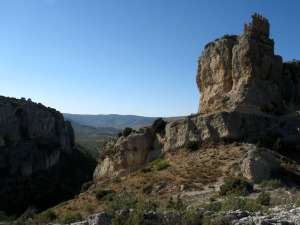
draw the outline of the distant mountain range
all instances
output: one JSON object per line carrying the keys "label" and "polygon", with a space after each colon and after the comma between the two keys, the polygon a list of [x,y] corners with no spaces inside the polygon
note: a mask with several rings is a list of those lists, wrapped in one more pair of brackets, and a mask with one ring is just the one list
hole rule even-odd
{"label": "distant mountain range", "polygon": [[[116,114],[102,115],[103,114],[97,115],[91,115],[73,114],[65,113],[63,114],[66,120],[70,120],[81,124],[96,127],[111,127],[119,129],[123,129],[126,127],[136,128],[144,125],[151,124],[152,124],[154,120],[158,118],[159,117],[147,117],[132,115],[120,115]],[[178,116],[180,117],[168,117],[162,118],[165,120],[173,120],[178,119],[183,117]]]}

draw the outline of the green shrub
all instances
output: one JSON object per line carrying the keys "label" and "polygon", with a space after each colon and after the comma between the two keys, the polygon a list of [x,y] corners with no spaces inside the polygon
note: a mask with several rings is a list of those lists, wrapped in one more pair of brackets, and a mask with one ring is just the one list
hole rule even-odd
{"label": "green shrub", "polygon": [[220,39],[215,39],[215,40],[206,44],[204,48],[205,49],[206,49],[210,46],[214,47],[215,45],[214,41],[217,41]]}
{"label": "green shrub", "polygon": [[272,148],[273,151],[278,152],[279,152],[282,147],[282,140],[279,136],[278,138],[275,142]]}
{"label": "green shrub", "polygon": [[167,123],[161,118],[156,119],[153,123],[152,126],[152,128],[154,133],[159,133],[163,131],[164,130]]}
{"label": "green shrub", "polygon": [[116,195],[116,193],[109,193],[111,194],[106,194],[108,195],[104,196],[102,200],[107,201],[113,201],[113,200]]}
{"label": "green shrub", "polygon": [[42,224],[47,223],[49,223],[55,221],[58,217],[55,212],[50,209],[47,210],[37,215],[35,219],[33,220],[35,221],[39,223],[39,224],[44,223]]}
{"label": "green shrub", "polygon": [[173,201],[173,197],[171,196],[167,204],[166,208],[170,210],[181,211],[184,209],[184,205],[181,198],[180,199],[180,195],[177,195],[177,197],[176,202]]}
{"label": "green shrub", "polygon": [[91,186],[94,184],[93,180],[91,181],[89,181],[83,184],[82,183],[81,193],[87,191],[90,187]]}
{"label": "green shrub", "polygon": [[222,196],[235,195],[246,195],[252,192],[253,190],[253,184],[248,182],[247,180],[240,178],[234,178],[225,182],[225,184],[221,185],[219,194]]}
{"label": "green shrub", "polygon": [[221,103],[224,104],[230,100],[230,97],[228,96],[226,96],[222,99]]}
{"label": "green shrub", "polygon": [[132,128],[128,127],[126,127],[123,132],[123,136],[125,137],[129,136],[132,132],[133,131]]}
{"label": "green shrub", "polygon": [[217,212],[221,210],[222,206],[221,202],[214,202],[212,203],[206,204],[204,207],[205,210],[208,211]]}
{"label": "green shrub", "polygon": [[198,148],[198,142],[196,141],[191,141],[189,140],[185,142],[184,146],[186,149],[193,150],[197,150]]}
{"label": "green shrub", "polygon": [[279,188],[281,185],[281,180],[277,179],[272,179],[274,180],[265,180],[260,183],[260,187],[263,188]]}
{"label": "green shrub", "polygon": [[143,173],[148,173],[152,171],[151,168],[143,168],[143,170],[142,168],[140,172]]}
{"label": "green shrub", "polygon": [[36,215],[37,211],[38,210],[34,207],[28,207],[26,211],[18,218],[18,220],[25,221],[29,219],[31,219]]}
{"label": "green shrub", "polygon": [[236,35],[235,35],[226,34],[221,37],[227,39],[231,39],[235,40],[239,37]]}
{"label": "green shrub", "polygon": [[0,211],[0,221],[5,221],[7,217],[6,213],[4,211]]}
{"label": "green shrub", "polygon": [[257,200],[257,202],[261,205],[265,206],[269,206],[270,205],[270,201],[271,199],[270,194],[264,191],[264,190],[258,195]]}
{"label": "green shrub", "polygon": [[[152,224],[152,223],[146,220],[144,216],[144,211],[155,211],[158,207],[158,205],[154,202],[150,201],[146,201],[143,199],[139,199],[133,196],[133,204],[131,210],[126,209],[124,209],[128,211],[128,214],[116,215],[114,215],[114,217],[111,222],[112,225],[125,225],[142,224]],[[124,197],[120,196],[121,197],[120,201]]]}
{"label": "green shrub", "polygon": [[159,171],[163,170],[169,167],[171,165],[169,163],[165,161],[162,161],[160,162],[154,166],[154,170]]}
{"label": "green shrub", "polygon": [[142,188],[142,192],[146,194],[150,194],[152,191],[153,186],[151,185],[146,185],[146,186]]}
{"label": "green shrub", "polygon": [[69,214],[64,217],[61,222],[61,223],[66,224],[68,224],[78,222],[83,220],[82,215],[79,213],[75,213],[77,214]]}
{"label": "green shrub", "polygon": [[95,209],[93,205],[90,203],[88,203],[85,208],[88,213],[92,214],[93,213]]}
{"label": "green shrub", "polygon": [[225,199],[225,200],[221,202],[222,208],[221,206],[221,211],[238,210],[242,210],[246,211],[255,212],[260,211],[262,208],[261,204],[258,203],[256,199],[239,197],[231,196],[230,196]]}
{"label": "green shrub", "polygon": [[227,222],[223,221],[224,220],[224,216],[221,214],[217,217],[216,217],[213,215],[208,214],[204,214],[202,218],[202,220],[201,225],[219,225],[228,224],[228,220]]}
{"label": "green shrub", "polygon": [[110,199],[105,198],[107,199],[104,198],[109,195],[117,193],[114,191],[109,189],[107,190],[99,189],[101,190],[97,190],[96,193],[96,198],[99,200],[106,200],[106,199],[108,200]]}
{"label": "green shrub", "polygon": [[10,222],[16,219],[15,216],[8,216],[4,211],[0,211],[0,222],[5,222],[3,221],[8,222]]}
{"label": "green shrub", "polygon": [[201,211],[193,210],[187,210],[189,211],[184,211],[181,217],[181,219],[180,224],[183,225],[198,225],[201,223],[198,221],[201,221],[203,217],[203,213]]}
{"label": "green shrub", "polygon": [[105,211],[111,215],[113,215],[115,211],[120,210],[125,210],[136,209],[137,199],[131,192],[125,192],[121,195],[117,195],[112,201],[108,203],[107,208],[106,206]]}

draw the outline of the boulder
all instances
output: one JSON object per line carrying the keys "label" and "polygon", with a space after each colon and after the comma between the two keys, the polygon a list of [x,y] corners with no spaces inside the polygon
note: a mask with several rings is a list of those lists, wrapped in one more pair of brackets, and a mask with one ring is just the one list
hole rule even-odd
{"label": "boulder", "polygon": [[255,183],[260,183],[264,180],[267,180],[271,178],[273,174],[280,170],[281,168],[280,161],[275,153],[267,149],[263,148],[258,148],[254,145],[250,145],[248,150],[241,160],[241,170],[243,177],[244,177],[251,181]]}

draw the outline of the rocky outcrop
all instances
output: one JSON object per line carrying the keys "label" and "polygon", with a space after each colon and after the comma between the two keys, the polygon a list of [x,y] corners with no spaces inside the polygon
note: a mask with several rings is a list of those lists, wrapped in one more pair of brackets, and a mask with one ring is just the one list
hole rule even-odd
{"label": "rocky outcrop", "polygon": [[127,175],[131,172],[140,169],[145,163],[155,159],[161,153],[161,149],[157,148],[156,144],[154,142],[155,138],[151,128],[147,127],[143,127],[133,132],[127,137],[121,137],[110,141],[103,146],[101,153],[101,162],[96,168],[94,172],[94,179],[99,180],[104,178],[116,176],[118,177]]}
{"label": "rocky outcrop", "polygon": [[29,100],[22,99],[20,100],[11,98],[1,97],[0,102],[0,148],[1,152],[0,157],[0,174],[3,176],[29,176],[36,172],[47,169],[54,165],[58,162],[61,152],[65,152],[68,153],[73,151],[75,146],[74,137],[74,132],[70,122],[64,120],[63,115],[54,109],[48,108],[40,104],[33,103]]}
{"label": "rocky outcrop", "polygon": [[[237,210],[220,213],[206,212],[206,215],[210,217],[211,223],[213,223],[215,219],[216,225],[219,218],[222,217],[225,224],[246,225],[278,224],[293,225],[300,224],[300,208],[288,209],[284,207],[275,207],[270,209],[269,213],[265,214],[261,212],[250,212],[241,210]],[[181,224],[181,219],[185,220],[180,213],[168,212],[160,212],[146,211],[143,215],[144,220],[146,224]],[[88,220],[79,222],[72,223],[71,225],[110,225],[113,218],[104,212],[89,216]],[[122,211],[122,215],[127,216],[129,215],[129,211]],[[114,214],[119,215],[120,211],[118,211]]]}
{"label": "rocky outcrop", "polygon": [[[222,141],[242,141],[248,143],[259,143],[271,150],[276,142],[280,142],[281,148],[275,150],[288,149],[296,154],[300,158],[298,151],[300,147],[300,111],[300,90],[298,86],[300,82],[300,61],[295,60],[290,62],[283,63],[281,57],[274,55],[274,41],[269,38],[269,22],[259,14],[254,14],[250,25],[245,25],[243,35],[239,36],[226,35],[222,38],[208,44],[200,57],[196,81],[201,92],[199,114],[189,116],[179,120],[168,122],[163,132],[154,135],[151,127],[140,129],[125,138],[123,137],[107,143],[102,150],[102,159],[99,163],[94,173],[94,179],[99,180],[113,176],[120,176],[125,175],[144,166],[150,160],[162,153],[173,151],[183,148],[188,141],[194,141],[200,146],[206,143],[214,143]],[[245,163],[244,171],[253,172],[261,169],[265,171],[275,169],[263,167],[265,162],[261,160],[256,161],[255,156],[251,155],[248,168]],[[263,179],[263,177],[250,177],[256,181]],[[267,153],[260,158],[271,156]]]}
{"label": "rocky outcrop", "polygon": [[102,147],[102,159],[98,164],[94,173],[94,179],[99,180],[110,177],[127,175],[131,172],[141,168],[148,162],[163,153],[177,150],[184,147],[187,141],[195,141],[200,146],[207,143],[216,143],[222,141],[241,141],[255,144],[259,142],[264,146],[272,149],[276,141],[280,140],[282,145],[288,146],[292,149],[300,147],[300,134],[298,129],[300,128],[300,117],[299,113],[294,113],[280,117],[280,119],[266,116],[235,112],[217,112],[209,114],[196,114],[179,120],[168,122],[163,132],[155,135],[150,127],[146,127],[138,129],[127,137],[122,137],[111,141]]}
{"label": "rocky outcrop", "polygon": [[255,183],[260,183],[264,180],[269,180],[272,176],[272,174],[274,174],[282,169],[280,164],[280,160],[278,156],[273,152],[269,150],[262,148],[257,148],[254,146],[249,146],[252,148],[247,150],[247,152],[241,160],[241,170],[243,177],[244,177],[251,181]]}
{"label": "rocky outcrop", "polygon": [[283,63],[281,57],[274,54],[274,41],[269,38],[269,21],[257,14],[253,14],[251,24],[244,26],[244,32],[241,36],[227,35],[208,44],[199,59],[198,64],[198,70],[196,79],[199,90],[201,94],[199,108],[198,112],[205,113],[219,111],[232,111],[236,110],[254,113],[270,113],[279,115],[289,113],[299,109],[300,89],[299,83],[300,75],[300,61],[295,60],[290,62]]}
{"label": "rocky outcrop", "polygon": [[95,163],[80,152],[75,147],[74,136],[74,132],[70,122],[64,120],[64,117],[57,110],[32,102],[29,98],[28,100],[11,98],[0,96],[0,211],[2,210],[9,214],[20,214],[30,206],[35,206],[39,211],[68,198],[72,197],[80,191],[82,183],[92,179],[91,174],[95,167]]}

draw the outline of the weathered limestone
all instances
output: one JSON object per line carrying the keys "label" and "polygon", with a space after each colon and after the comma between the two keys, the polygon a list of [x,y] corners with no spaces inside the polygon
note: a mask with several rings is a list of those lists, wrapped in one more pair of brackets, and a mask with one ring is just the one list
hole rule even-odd
{"label": "weathered limestone", "polygon": [[199,108],[198,112],[205,113],[219,111],[239,111],[255,113],[268,113],[280,115],[294,111],[299,110],[300,96],[299,88],[300,68],[300,62],[296,60],[291,62],[283,63],[281,57],[274,54],[274,41],[269,38],[269,21],[257,14],[252,15],[252,21],[249,25],[245,25],[244,32],[241,36],[227,35],[207,45],[198,62],[198,69],[196,81],[201,94]]}

